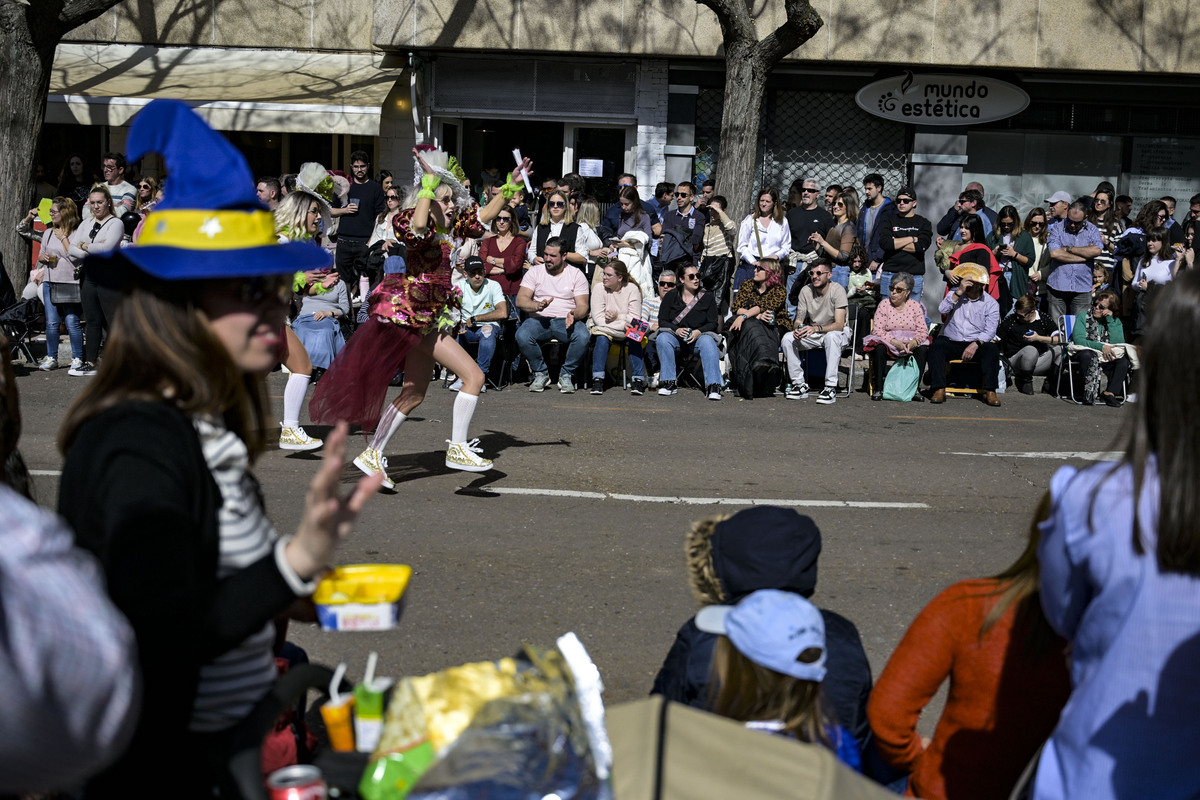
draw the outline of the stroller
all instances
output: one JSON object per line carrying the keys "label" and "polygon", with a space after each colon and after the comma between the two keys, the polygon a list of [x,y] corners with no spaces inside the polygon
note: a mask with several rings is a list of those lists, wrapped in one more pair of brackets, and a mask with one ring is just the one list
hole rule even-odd
{"label": "stroller", "polygon": [[34,332],[44,327],[44,307],[39,299],[19,299],[9,278],[0,260],[0,329],[8,339],[13,352],[19,352],[29,364],[36,364],[37,360],[30,347],[30,341]]}

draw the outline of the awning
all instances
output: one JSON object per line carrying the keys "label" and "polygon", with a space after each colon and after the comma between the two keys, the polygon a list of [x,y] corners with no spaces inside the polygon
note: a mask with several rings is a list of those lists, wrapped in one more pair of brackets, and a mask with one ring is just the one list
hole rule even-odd
{"label": "awning", "polygon": [[381,106],[404,69],[403,63],[381,53],[340,53],[253,49],[157,47],[140,45],[61,43],[55,53],[46,122],[118,126],[126,124],[151,99],[167,96],[190,103],[213,127],[221,130],[348,134],[375,137],[379,132]]}

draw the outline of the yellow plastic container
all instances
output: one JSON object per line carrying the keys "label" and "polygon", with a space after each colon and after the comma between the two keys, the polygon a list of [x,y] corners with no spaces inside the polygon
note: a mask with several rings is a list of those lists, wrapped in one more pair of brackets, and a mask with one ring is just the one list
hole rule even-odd
{"label": "yellow plastic container", "polygon": [[338,567],[320,582],[313,596],[321,626],[327,630],[384,630],[396,627],[399,611],[399,602],[408,584],[412,571],[409,565],[365,564]]}

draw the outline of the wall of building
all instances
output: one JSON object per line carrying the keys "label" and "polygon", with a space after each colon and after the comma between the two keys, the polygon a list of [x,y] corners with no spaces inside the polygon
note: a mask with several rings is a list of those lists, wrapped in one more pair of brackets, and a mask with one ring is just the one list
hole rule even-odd
{"label": "wall of building", "polygon": [[[467,49],[684,58],[720,58],[721,38],[714,14],[693,0],[412,0],[403,4],[388,0],[155,0],[127,1],[68,36],[69,40],[232,47],[271,47],[334,50],[404,49]],[[823,29],[788,60],[929,66],[1168,73],[1200,72],[1200,15],[1188,13],[1188,0],[1059,0],[1053,3],[1026,0],[817,0],[812,4],[825,21]],[[783,2],[767,2],[759,19],[760,35],[768,32],[783,20]]]}

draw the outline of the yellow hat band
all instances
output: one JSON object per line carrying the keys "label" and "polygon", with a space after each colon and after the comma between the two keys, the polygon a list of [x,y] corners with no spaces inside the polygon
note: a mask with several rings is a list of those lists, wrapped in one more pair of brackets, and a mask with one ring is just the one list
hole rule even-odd
{"label": "yellow hat band", "polygon": [[137,243],[140,246],[166,246],[194,250],[231,250],[272,245],[278,242],[273,214],[268,211],[239,211],[163,210],[149,212]]}

